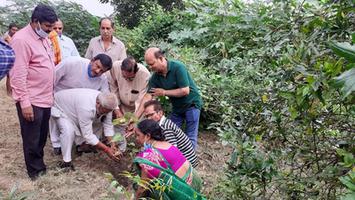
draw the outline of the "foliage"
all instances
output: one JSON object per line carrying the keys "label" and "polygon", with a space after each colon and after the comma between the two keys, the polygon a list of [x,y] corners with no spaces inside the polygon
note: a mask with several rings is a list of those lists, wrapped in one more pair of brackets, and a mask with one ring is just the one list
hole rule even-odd
{"label": "foliage", "polygon": [[342,90],[344,94],[344,97],[346,97],[355,91],[355,46],[353,46],[348,43],[342,43],[330,42],[330,48],[338,55],[345,58],[350,64],[351,69],[342,73],[339,77],[336,78],[337,82],[345,84],[344,85],[342,89]]}
{"label": "foliage", "polygon": [[20,193],[18,192],[19,186],[19,185],[17,182],[11,189],[7,195],[5,195],[0,192],[0,199],[5,200],[25,200],[31,197],[33,195],[29,193]]}
{"label": "foliage", "polygon": [[[126,199],[133,199],[134,195],[134,193],[128,190],[117,182],[111,173],[105,173],[106,180],[107,179],[110,183],[110,185],[108,189],[110,194],[107,199],[119,199],[117,200]],[[134,176],[131,173],[127,172],[123,172],[122,175],[128,178],[134,182],[136,182],[140,183],[140,177]]]}
{"label": "foliage", "polygon": [[[351,199],[354,192],[354,134],[355,126],[354,63],[355,21],[354,2],[350,0],[340,1],[295,1],[256,1],[246,4],[238,0],[192,0],[184,2],[185,10],[167,12],[162,7],[150,2],[148,7],[142,7],[142,17],[137,26],[131,29],[120,27],[116,29],[116,33],[125,43],[129,53],[142,62],[145,49],[151,45],[156,45],[167,51],[167,56],[184,62],[200,89],[203,97],[204,105],[200,122],[204,126],[216,131],[223,144],[234,148],[230,160],[226,165],[224,173],[214,191],[209,195],[210,199],[334,199],[340,196]],[[17,8],[15,18],[18,22],[27,24],[28,14]],[[94,29],[89,33],[79,28],[80,35],[72,35],[74,41],[86,34],[93,34]],[[11,18],[4,19],[2,14],[7,8],[0,7],[0,16],[7,24]],[[31,7],[31,2],[20,5]],[[98,22],[93,18],[91,26]],[[17,1],[18,6],[23,1]]]}
{"label": "foliage", "polygon": [[64,27],[64,34],[69,37],[72,38],[75,43],[77,48],[80,53],[80,55],[84,56],[89,43],[90,39],[99,35],[99,21],[98,17],[94,16],[85,10],[81,5],[74,2],[58,1],[55,5],[55,9],[59,18],[63,21]]}
{"label": "foliage", "polygon": [[355,195],[355,162],[354,155],[341,149],[338,149],[337,151],[339,156],[343,157],[343,162],[338,163],[342,166],[347,169],[351,169],[347,174],[339,178],[341,182],[342,183],[347,187],[348,191],[345,195],[343,195],[342,199],[347,200],[354,199]]}
{"label": "foliage", "polygon": [[99,35],[99,25],[98,18],[92,15],[85,10],[84,10],[82,6],[76,3],[71,2],[59,1],[53,2],[45,0],[37,0],[33,1],[25,0],[11,0],[9,6],[4,7],[0,7],[0,25],[4,30],[8,24],[12,22],[16,22],[20,27],[26,26],[30,21],[32,12],[36,5],[40,3],[44,3],[52,6],[55,10],[59,18],[63,21],[64,27],[64,34],[72,38],[76,45],[81,55],[84,55],[90,39],[98,35]]}
{"label": "foliage", "polygon": [[164,10],[165,11],[170,11],[174,9],[175,8],[183,8],[183,4],[181,0],[158,0],[154,1],[142,0],[100,0],[101,3],[109,3],[113,6],[114,6],[116,19],[120,22],[121,25],[129,28],[133,28],[137,26],[139,24],[140,20],[145,18],[146,14],[146,10],[149,10],[150,7],[156,4],[160,5]]}
{"label": "foliage", "polygon": [[[178,59],[184,62],[193,76],[202,93],[204,104],[201,121],[206,126],[217,131],[223,143],[232,147],[234,152],[218,185],[209,198],[228,199],[252,199],[256,198],[271,199],[286,197],[293,199],[309,198],[326,199],[333,199],[344,192],[344,187],[338,178],[343,176],[349,170],[339,164],[339,157],[336,152],[337,147],[352,152],[354,137],[355,117],[354,97],[347,88],[352,86],[353,75],[349,75],[351,67],[350,62],[334,55],[327,44],[329,40],[344,42],[354,38],[354,5],[352,1],[344,1],[338,3],[331,1],[275,1],[267,3],[257,1],[247,4],[237,1],[190,0],[185,2],[185,10],[173,13],[158,13],[150,17],[158,16],[166,21],[173,16],[179,20],[163,32],[170,32],[166,38],[165,34],[159,38],[147,37],[144,33],[154,30],[159,31],[160,24],[150,22],[149,17],[141,22],[134,30],[132,44],[140,44],[130,46],[129,51],[142,55],[144,48],[150,45],[157,45],[168,51],[168,57]],[[344,96],[336,80],[345,81]],[[121,35],[128,34],[122,31]]]}
{"label": "foliage", "polygon": [[118,38],[122,39],[126,46],[127,52],[138,60],[142,61],[145,49],[156,41],[160,41],[168,38],[169,34],[172,29],[176,29],[179,25],[178,21],[180,16],[174,12],[166,13],[161,6],[157,5],[153,5],[145,11],[152,14],[147,16],[143,22],[133,29],[129,29],[122,27],[117,28],[116,34]]}

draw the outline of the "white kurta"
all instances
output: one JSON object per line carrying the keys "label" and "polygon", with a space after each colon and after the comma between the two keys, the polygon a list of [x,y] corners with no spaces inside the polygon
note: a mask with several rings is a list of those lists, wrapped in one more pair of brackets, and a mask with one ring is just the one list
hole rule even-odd
{"label": "white kurta", "polygon": [[80,88],[72,89],[65,90],[55,93],[54,98],[54,106],[52,107],[51,116],[59,130],[60,134],[60,143],[64,161],[67,162],[71,161],[71,150],[74,140],[80,139],[91,145],[96,145],[99,141],[93,130],[95,128],[102,125],[105,136],[114,136],[114,131],[112,123],[112,112],[109,113],[103,116],[97,116],[96,111],[96,101],[97,97],[100,92],[96,90]]}
{"label": "white kurta", "polygon": [[90,78],[88,74],[88,66],[90,62],[88,59],[79,57],[69,57],[58,64],[55,69],[55,73],[54,92],[60,91],[64,89],[79,88],[88,88],[105,92],[109,92],[109,87],[107,78],[105,74],[104,74],[99,77]]}
{"label": "white kurta", "polygon": [[[55,93],[62,90],[66,89],[79,88],[88,88],[105,92],[109,92],[109,87],[107,78],[104,74],[99,77],[90,78],[88,74],[88,66],[90,62],[88,59],[79,57],[69,57],[64,60],[56,66],[55,70],[55,74],[54,91]],[[58,148],[61,146],[60,143],[58,128],[51,118],[50,120],[50,137],[53,147]]]}

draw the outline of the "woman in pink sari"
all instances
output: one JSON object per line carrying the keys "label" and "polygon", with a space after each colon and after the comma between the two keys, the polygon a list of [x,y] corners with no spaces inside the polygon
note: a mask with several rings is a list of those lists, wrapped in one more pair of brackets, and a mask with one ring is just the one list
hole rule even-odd
{"label": "woman in pink sari", "polygon": [[[178,148],[165,141],[164,135],[161,133],[161,129],[158,123],[153,120],[147,119],[140,122],[135,130],[135,134],[137,143],[143,145],[142,151],[139,152],[136,157],[144,159],[158,165],[163,168],[167,169],[169,165],[176,175],[181,178],[189,185],[197,191],[201,190],[200,179],[194,171],[190,163],[183,155]],[[141,174],[140,173],[141,179],[147,180],[158,178],[161,172],[161,170],[146,164],[139,163]],[[137,190],[136,197],[139,198],[144,191],[142,188]]]}

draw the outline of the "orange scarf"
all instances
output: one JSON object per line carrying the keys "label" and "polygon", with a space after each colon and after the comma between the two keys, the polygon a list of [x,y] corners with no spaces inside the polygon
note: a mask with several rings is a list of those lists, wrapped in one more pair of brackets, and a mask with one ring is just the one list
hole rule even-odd
{"label": "orange scarf", "polygon": [[58,36],[57,32],[53,30],[49,34],[49,38],[51,41],[53,46],[54,56],[54,62],[56,66],[61,60],[61,53],[58,37],[56,36]]}

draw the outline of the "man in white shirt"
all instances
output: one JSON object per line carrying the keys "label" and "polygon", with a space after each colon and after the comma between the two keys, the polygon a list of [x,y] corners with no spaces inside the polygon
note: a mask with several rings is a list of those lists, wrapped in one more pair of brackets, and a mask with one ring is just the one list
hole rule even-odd
{"label": "man in white shirt", "polygon": [[126,53],[126,49],[124,43],[115,37],[113,34],[115,30],[114,27],[114,22],[111,18],[105,17],[101,19],[99,23],[100,27],[100,36],[95,37],[90,40],[85,56],[86,58],[91,59],[95,56],[100,53],[104,53],[110,56],[113,61],[114,62],[118,60],[122,60],[127,57]]}
{"label": "man in white shirt", "polygon": [[54,91],[57,92],[64,89],[79,88],[89,88],[102,91],[104,92],[109,91],[109,87],[107,78],[104,73],[112,68],[112,60],[108,55],[104,54],[98,54],[91,60],[85,58],[79,57],[71,57],[63,61],[56,66],[55,70],[55,74]]}
{"label": "man in white shirt", "polygon": [[63,60],[69,57],[74,56],[80,56],[78,51],[72,39],[64,35],[63,34],[63,24],[61,20],[59,18],[52,29],[57,32],[59,44],[60,44],[61,56],[61,60]]}
{"label": "man in white shirt", "polygon": [[[55,73],[54,92],[58,92],[62,90],[76,88],[88,88],[101,91],[102,92],[109,92],[109,88],[108,81],[104,73],[105,72],[110,70],[112,66],[112,62],[111,58],[107,55],[103,54],[97,54],[91,61],[85,58],[79,57],[71,57],[61,62],[57,65],[55,69]],[[51,118],[50,121],[50,137],[54,150],[54,154],[58,155],[62,154],[61,153],[58,128]]]}
{"label": "man in white shirt", "polygon": [[86,143],[96,148],[103,151],[112,159],[118,162],[119,158],[116,154],[114,146],[109,147],[99,141],[95,132],[97,130],[103,127],[104,133],[109,142],[111,141],[114,131],[112,123],[112,112],[118,105],[117,97],[112,93],[101,93],[100,91],[83,88],[78,88],[74,89],[63,90],[54,94],[54,105],[51,111],[51,116],[59,129],[60,133],[60,141],[63,157],[63,161],[60,165],[60,167],[74,170],[71,157],[71,151],[74,140],[76,144]]}

